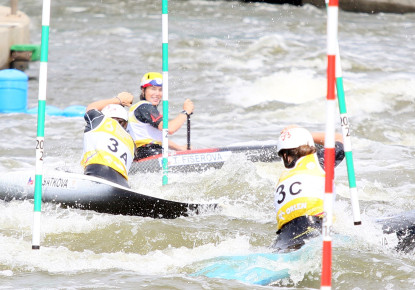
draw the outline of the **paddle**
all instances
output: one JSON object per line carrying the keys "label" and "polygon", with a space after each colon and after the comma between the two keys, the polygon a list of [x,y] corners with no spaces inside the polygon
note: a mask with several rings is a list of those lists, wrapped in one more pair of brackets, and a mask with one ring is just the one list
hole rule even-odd
{"label": "paddle", "polygon": [[189,114],[185,114],[187,115],[187,150],[190,150],[191,149],[190,142],[190,115],[193,114],[193,113]]}

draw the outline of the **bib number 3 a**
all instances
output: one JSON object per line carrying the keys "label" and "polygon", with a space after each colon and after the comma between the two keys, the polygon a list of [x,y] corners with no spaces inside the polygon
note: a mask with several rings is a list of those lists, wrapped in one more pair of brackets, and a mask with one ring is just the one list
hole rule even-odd
{"label": "bib number 3 a", "polygon": [[[111,140],[112,142],[111,146],[107,146],[109,150],[115,153],[117,153],[119,144],[117,140],[113,138],[110,138],[110,142]],[[120,159],[122,159],[126,162],[124,163],[127,164],[127,155],[124,151],[124,153],[120,155]]]}
{"label": "bib number 3 a", "polygon": [[278,204],[279,204],[283,203],[287,195],[287,194],[294,195],[300,194],[302,190],[301,187],[301,182],[297,182],[299,181],[295,182],[294,182],[288,186],[287,184],[287,186],[284,184],[279,185],[276,190],[276,194],[278,194]]}

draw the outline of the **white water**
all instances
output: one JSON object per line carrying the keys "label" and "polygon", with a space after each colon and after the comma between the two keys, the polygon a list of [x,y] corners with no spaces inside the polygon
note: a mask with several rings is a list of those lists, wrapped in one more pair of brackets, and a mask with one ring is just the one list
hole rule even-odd
{"label": "white water", "polygon": [[[266,251],[274,236],[276,226],[273,205],[273,191],[282,164],[254,164],[237,155],[220,170],[170,176],[170,185],[162,189],[160,174],[132,175],[131,185],[140,192],[182,201],[217,202],[223,205],[223,211],[173,220],[156,220],[138,217],[115,216],[42,205],[41,251],[31,251],[31,230],[33,219],[33,204],[29,202],[0,202],[0,284],[6,288],[109,288],[250,289],[255,288],[238,282],[190,277],[202,260],[229,254],[235,255]],[[324,130],[325,114],[326,66],[325,11],[311,6],[298,7],[263,4],[244,4],[234,1],[169,1],[170,34],[169,38],[170,112],[174,115],[180,112],[183,99],[190,97],[197,108],[192,118],[192,145],[198,148],[275,140],[281,129],[295,122],[312,130]],[[352,245],[334,245],[333,264],[333,285],[338,289],[413,289],[415,282],[413,256],[394,252],[395,238],[388,237],[389,245],[383,246],[380,226],[372,222],[373,218],[412,209],[414,205],[415,134],[413,112],[415,100],[414,15],[379,14],[375,15],[346,13],[341,11],[339,17],[339,36],[347,107],[352,129],[352,144],[363,225],[356,228],[352,224],[346,166],[344,161],[336,170],[337,195],[335,231],[355,239]],[[113,96],[121,90],[131,91],[138,98],[138,80],[146,71],[161,70],[161,3],[150,1],[52,1],[47,102],[63,109],[70,105],[86,105],[92,101]],[[35,161],[36,116],[16,114],[0,115],[0,130],[3,137],[0,146],[1,172],[33,169]],[[45,169],[65,168],[79,173],[84,122],[82,118],[47,117],[45,133]],[[308,264],[293,264],[293,281],[282,281],[280,288],[320,288],[320,256]],[[32,18],[31,35],[34,43],[40,43],[40,1],[21,0],[18,7]],[[27,73],[35,79],[29,81],[29,108],[37,105],[39,63],[32,63]],[[172,138],[177,143],[185,143],[185,128]]]}

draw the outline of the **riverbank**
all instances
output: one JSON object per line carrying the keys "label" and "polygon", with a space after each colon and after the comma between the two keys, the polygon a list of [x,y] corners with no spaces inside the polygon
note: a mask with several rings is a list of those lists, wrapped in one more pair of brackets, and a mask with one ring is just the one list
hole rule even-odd
{"label": "riverbank", "polygon": [[[345,11],[355,12],[360,13],[397,13],[401,14],[406,13],[415,13],[415,0],[339,0],[339,8]],[[299,6],[310,4],[319,7],[325,7],[325,0],[241,0],[247,2],[265,2],[275,4],[289,4]]]}
{"label": "riverbank", "polygon": [[10,58],[10,49],[12,45],[23,44],[30,44],[30,35],[29,31],[30,19],[24,12],[18,11],[14,14],[10,13],[12,12],[10,7],[0,6],[0,69],[4,69],[9,68]]}
{"label": "riverbank", "polygon": [[[415,0],[339,0],[339,8],[345,11],[365,13],[415,13]],[[305,4],[310,4],[314,5],[318,7],[325,7],[325,0],[301,0],[303,6]]]}

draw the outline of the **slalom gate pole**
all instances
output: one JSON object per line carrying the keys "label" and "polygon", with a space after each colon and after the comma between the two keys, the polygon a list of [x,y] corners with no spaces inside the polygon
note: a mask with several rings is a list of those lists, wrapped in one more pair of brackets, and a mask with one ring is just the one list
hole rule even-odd
{"label": "slalom gate pole", "polygon": [[168,184],[168,0],[162,0],[162,66],[163,84],[162,88],[163,96],[163,122],[162,135],[163,133],[162,142],[162,149],[163,147],[162,156],[162,173],[163,171],[162,184],[164,185]]}
{"label": "slalom gate pole", "polygon": [[340,56],[339,46],[337,41],[336,54],[336,81],[337,95],[339,106],[340,115],[342,132],[344,144],[344,148],[346,160],[348,176],[350,196],[351,200],[353,215],[354,225],[361,225],[360,210],[356,182],[351,143],[350,126],[346,106],[344,89],[343,84],[342,72]]}
{"label": "slalom gate pole", "polygon": [[36,158],[35,179],[34,202],[34,217],[32,239],[32,249],[40,249],[40,227],[41,209],[43,169],[44,145],[44,129],[45,117],[46,99],[47,77],[48,48],[49,34],[50,10],[50,0],[43,0],[42,19],[41,51],[40,62],[39,84],[38,105],[37,137],[36,140]]}
{"label": "slalom gate pole", "polygon": [[332,271],[332,240],[331,233],[333,218],[333,198],[334,176],[335,152],[335,106],[336,108],[335,88],[336,46],[337,40],[338,18],[338,0],[329,0],[328,8],[327,27],[327,57],[328,61],[327,74],[327,91],[326,114],[326,119],[324,165],[326,174],[325,179],[325,188],[324,209],[325,215],[323,221],[323,242],[322,261],[321,290],[331,289]]}
{"label": "slalom gate pole", "polygon": [[[351,142],[350,125],[347,112],[343,82],[342,71],[339,44],[337,39],[336,56],[336,81],[337,95],[339,106],[340,115],[342,132],[344,144],[344,148],[348,175],[349,189],[352,207],[353,215],[354,225],[361,225],[360,209],[357,190],[353,158]],[[328,3],[328,0],[325,0],[327,7]]]}

